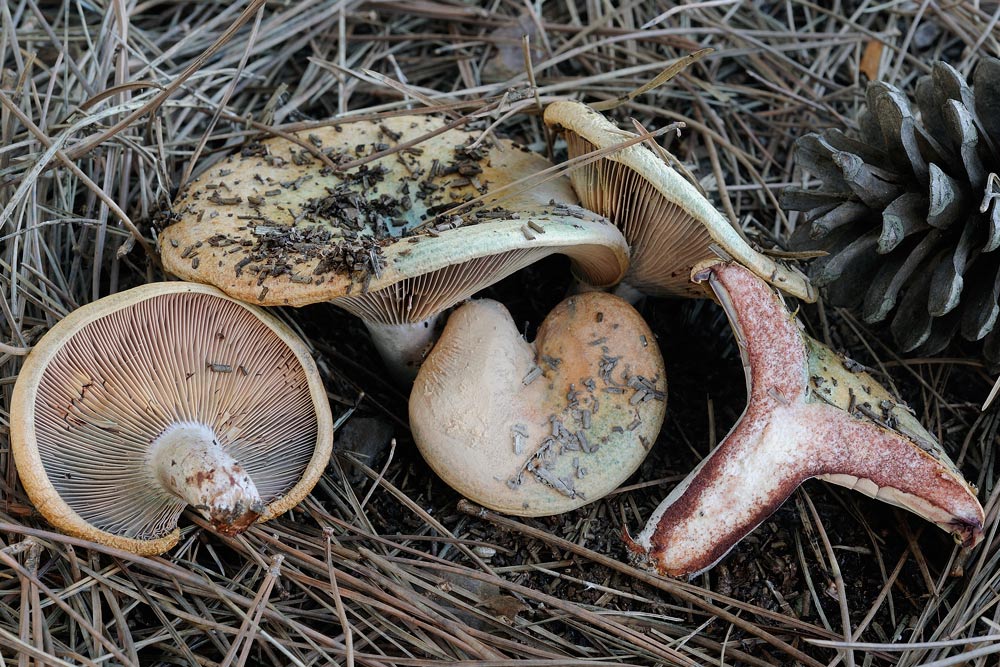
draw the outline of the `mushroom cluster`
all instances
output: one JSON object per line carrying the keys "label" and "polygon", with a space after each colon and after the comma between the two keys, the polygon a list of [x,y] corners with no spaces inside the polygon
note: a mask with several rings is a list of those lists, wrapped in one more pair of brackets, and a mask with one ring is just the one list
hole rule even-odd
{"label": "mushroom cluster", "polygon": [[[553,252],[568,255],[577,280],[591,287],[662,296],[704,296],[705,282],[730,317],[747,371],[748,407],[728,437],[667,497],[629,546],[640,562],[666,575],[689,575],[710,568],[808,477],[819,477],[911,510],[973,546],[981,539],[984,513],[971,488],[931,434],[872,378],[804,334],[769,284],[808,301],[816,295],[805,276],[753,248],[699,192],[657,156],[591,109],[569,102],[550,105],[544,120],[564,133],[576,165],[564,179],[547,160],[509,141],[488,138],[434,116],[411,115],[347,122],[252,144],[191,182],[179,196],[159,240],[165,267],[178,277],[217,286],[171,283],[136,288],[81,308],[57,324],[29,357],[13,394],[12,446],[24,487],[46,518],[67,532],[142,553],[160,553],[178,541],[177,516],[188,504],[206,515],[214,530],[231,535],[292,508],[316,483],[332,447],[332,424],[321,380],[303,344],[276,319],[248,304],[299,306],[327,300],[362,318],[392,374],[414,382],[409,405],[413,439],[435,473],[463,495],[492,509],[527,516],[559,514],[607,495],[636,470],[657,438],[665,413],[666,373],[653,333],[627,301],[602,291],[587,291],[565,298],[541,324],[534,344],[524,341],[503,305],[487,300],[470,301],[453,312],[435,346],[436,318],[498,280]],[[708,260],[719,250],[732,261]]]}
{"label": "mushroom cluster", "polygon": [[322,379],[304,343],[275,317],[204,285],[174,282],[149,284],[109,296],[75,310],[54,326],[29,354],[15,384],[11,409],[11,446],[20,479],[35,507],[56,527],[69,534],[144,555],[160,554],[179,541],[178,517],[187,505],[203,513],[216,531],[230,536],[285,512],[301,501],[318,481],[332,452],[333,422]]}
{"label": "mushroom cluster", "polygon": [[[596,287],[618,285],[618,293],[704,297],[696,282],[708,280],[733,320],[748,364],[749,408],[728,439],[667,498],[631,546],[643,562],[666,574],[689,574],[710,567],[808,476],[821,477],[911,509],[974,544],[981,534],[982,508],[934,438],[871,378],[843,372],[837,355],[802,335],[767,283],[808,302],[817,296],[805,276],[753,247],[698,191],[663,160],[595,111],[577,103],[559,102],[546,109],[545,122],[565,135],[573,165],[568,179],[553,177],[550,163],[512,143],[449,127],[440,117],[410,116],[351,122],[255,144],[192,182],[175,204],[176,222],[161,233],[164,264],[182,278],[211,282],[233,296],[266,305],[332,302],[363,318],[389,367],[400,377],[411,379],[432,345],[434,318],[482,288],[552,252],[568,254],[579,281]],[[569,298],[549,315],[533,345],[522,340],[508,313],[497,303],[478,300],[456,310],[416,378],[409,403],[413,438],[433,469],[459,492],[494,509],[525,515],[555,514],[598,499],[633,473],[659,432],[667,387],[661,359],[642,318],[617,298],[595,292]],[[737,263],[700,265],[720,252]],[[753,471],[768,462],[765,484]]]}

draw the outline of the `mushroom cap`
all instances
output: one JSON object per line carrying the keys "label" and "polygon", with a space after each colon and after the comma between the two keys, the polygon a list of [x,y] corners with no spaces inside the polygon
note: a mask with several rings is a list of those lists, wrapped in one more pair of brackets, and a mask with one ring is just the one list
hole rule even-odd
{"label": "mushroom cap", "polygon": [[[627,270],[628,247],[619,231],[605,219],[579,207],[569,181],[563,177],[532,183],[530,177],[553,165],[543,158],[507,140],[487,140],[471,147],[479,132],[445,128],[442,118],[427,115],[390,117],[376,121],[355,121],[299,133],[340,165],[437,131],[441,132],[405,149],[338,172],[324,166],[299,145],[282,138],[267,139],[209,169],[185,188],[173,206],[175,222],[160,233],[160,245],[165,268],[183,279],[214,284],[231,296],[261,305],[303,305],[330,300],[365,319],[391,324],[421,321],[540,258],[558,251],[569,255],[579,276],[595,285],[615,284]],[[482,201],[448,213],[449,209],[480,196]]]}
{"label": "mushroom cap", "polygon": [[453,311],[439,341],[421,367],[411,391],[409,417],[414,440],[427,462],[447,484],[473,501],[501,512],[524,516],[556,515],[594,501],[614,490],[638,468],[658,434],[665,414],[666,382],[663,361],[653,335],[639,314],[623,299],[603,292],[589,292],[564,299],[544,320],[532,345],[523,340],[504,306],[491,300],[474,300]]}
{"label": "mushroom cap", "polygon": [[[680,296],[702,298],[703,292],[688,281],[692,269],[699,261],[717,257],[711,246],[716,244],[737,261],[785,292],[808,301],[816,301],[816,292],[803,273],[781,264],[752,248],[726,218],[692,185],[656,155],[639,144],[631,144],[571,170],[570,177],[577,193],[585,207],[609,218],[621,228],[631,247],[631,266],[624,280],[644,293],[656,296]],[[543,113],[546,124],[564,131],[571,159],[601,149],[609,149],[637,135],[620,129],[600,113],[579,102],[558,101],[550,104]]]}
{"label": "mushroom cap", "polygon": [[333,422],[322,380],[305,344],[277,318],[204,285],[170,282],[149,284],[109,296],[75,310],[54,326],[30,352],[16,381],[11,406],[11,446],[20,479],[35,507],[57,528],[69,534],[146,556],[165,552],[179,540],[177,521],[186,503],[163,491],[149,465],[151,444],[173,425],[197,423],[210,427],[225,451],[237,459],[255,482],[266,505],[258,521],[279,516],[300,502],[318,481],[332,452]]}

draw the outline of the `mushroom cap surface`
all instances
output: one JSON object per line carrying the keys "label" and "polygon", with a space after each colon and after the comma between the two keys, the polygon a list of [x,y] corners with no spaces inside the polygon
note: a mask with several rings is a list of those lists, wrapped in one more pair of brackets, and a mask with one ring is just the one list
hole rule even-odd
{"label": "mushroom cap surface", "polygon": [[[734,259],[785,292],[808,301],[816,301],[816,292],[803,273],[781,264],[752,248],[734,227],[697,189],[653,152],[638,144],[631,144],[570,170],[570,176],[577,194],[585,207],[609,218],[621,228],[631,248],[631,266],[624,280],[640,291],[653,296],[678,296],[702,298],[704,293],[688,281],[692,268],[700,261],[717,257],[711,246],[717,245]],[[608,150],[636,136],[617,127],[602,114],[579,102],[555,101],[544,112],[545,124],[564,131],[571,159],[598,150]]]}
{"label": "mushroom cap surface", "polygon": [[289,510],[307,495],[323,472],[332,450],[333,422],[322,380],[305,344],[277,318],[204,285],[172,282],[149,284],[108,296],[69,313],[40,340],[26,359],[14,388],[11,411],[11,447],[21,482],[38,511],[62,532],[143,555],[162,554],[179,540],[178,518],[187,503],[163,490],[150,466],[152,444],[164,433],[178,425],[198,424],[210,428],[226,453],[235,458],[254,481],[265,504],[258,521],[265,521]]}
{"label": "mushroom cap surface", "polygon": [[554,515],[579,507],[612,492],[638,468],[658,434],[665,414],[666,380],[662,358],[655,339],[640,315],[621,298],[598,291],[568,297],[544,319],[534,343],[524,341],[504,306],[491,300],[471,300],[452,313],[441,337],[417,375],[410,398],[410,425],[416,444],[431,467],[451,487],[477,503],[502,512],[524,516]]}
{"label": "mushroom cap surface", "polygon": [[[260,305],[303,305],[330,300],[364,319],[391,324],[419,322],[459,302],[492,283],[549,254],[560,252],[570,256],[575,271],[590,283],[603,286],[617,283],[627,268],[629,248],[618,230],[610,222],[580,207],[567,178],[536,176],[551,165],[545,158],[506,140],[487,140],[472,146],[481,133],[447,127],[441,117],[409,115],[316,128],[298,134],[345,169],[335,172],[302,147],[281,137],[264,140],[212,167],[186,187],[172,206],[175,222],[161,232],[160,243],[165,268],[183,279],[212,284],[234,297]],[[438,132],[412,146],[349,168],[346,164]],[[480,202],[456,208],[477,197]]]}

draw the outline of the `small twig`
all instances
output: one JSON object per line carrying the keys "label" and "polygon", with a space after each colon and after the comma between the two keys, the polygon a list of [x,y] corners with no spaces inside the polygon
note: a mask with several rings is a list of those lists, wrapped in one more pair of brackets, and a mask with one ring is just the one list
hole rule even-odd
{"label": "small twig", "polygon": [[21,356],[25,356],[31,352],[33,346],[14,346],[6,343],[0,342],[0,355]]}
{"label": "small twig", "polygon": [[[853,637],[849,610],[843,578],[836,555],[819,515],[808,493],[802,493],[801,495],[813,518],[814,524],[825,549],[830,567],[830,571],[837,594],[841,615],[842,630],[846,641],[850,642]],[[854,667],[855,663],[853,651],[848,650],[842,654],[849,667]]]}
{"label": "small twig", "polygon": [[381,483],[385,478],[385,474],[394,457],[396,446],[396,438],[390,439],[390,449],[382,468],[372,482],[366,494],[359,504],[359,509],[362,513],[365,507],[373,494],[379,487]]}
{"label": "small twig", "polygon": [[353,629],[347,616],[336,578],[335,570],[333,564],[331,544],[333,530],[329,528],[324,528],[324,534],[326,538],[326,553],[331,591],[334,601],[336,610],[344,635],[346,667],[354,667]]}
{"label": "small twig", "polygon": [[266,569],[263,583],[260,588],[245,616],[236,637],[233,641],[229,651],[221,662],[219,667],[228,667],[236,657],[237,650],[241,649],[238,663],[241,667],[245,664],[254,642],[255,637],[258,632],[263,610],[266,606],[272,589],[280,573],[281,566],[284,556],[276,555],[271,560],[269,565]]}

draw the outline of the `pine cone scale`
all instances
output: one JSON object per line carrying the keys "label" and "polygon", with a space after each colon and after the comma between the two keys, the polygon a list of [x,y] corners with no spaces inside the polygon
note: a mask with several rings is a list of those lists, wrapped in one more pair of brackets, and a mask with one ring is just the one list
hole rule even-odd
{"label": "pine cone scale", "polygon": [[975,71],[973,80],[973,84],[976,91],[974,108],[983,130],[982,135],[990,144],[990,149],[993,154],[1000,152],[1000,88],[997,84],[1000,79],[1000,60],[992,59],[987,59],[982,61]]}
{"label": "pine cone scale", "polygon": [[920,193],[908,192],[901,195],[887,206],[883,212],[882,229],[877,251],[880,254],[888,254],[898,247],[902,241],[913,234],[926,230],[929,226],[926,221],[927,201]]}
{"label": "pine cone scale", "polygon": [[900,292],[910,278],[931,253],[939,240],[940,232],[934,230],[920,241],[912,251],[906,254],[901,253],[895,258],[881,267],[866,295],[863,316],[868,323],[882,322],[895,306]]}
{"label": "pine cone scale", "polygon": [[929,197],[929,206],[926,219],[929,225],[941,229],[946,229],[959,219],[963,212],[963,194],[960,184],[932,162],[930,168]]}
{"label": "pine cone scale", "polygon": [[841,278],[844,273],[858,270],[857,266],[851,267],[870,255],[878,240],[877,232],[871,232],[859,238],[842,251],[831,258],[811,280],[819,287],[823,287]]}
{"label": "pine cone scale", "polygon": [[926,272],[915,272],[915,278],[909,285],[898,306],[890,326],[890,330],[903,352],[910,352],[916,349],[930,337],[932,324],[932,319],[923,304],[926,304],[930,286],[930,274]]}
{"label": "pine cone scale", "polygon": [[987,229],[987,239],[983,247],[982,252],[989,253],[1000,247],[1000,206],[998,206],[996,198],[989,203],[985,218]]}
{"label": "pine cone scale", "polygon": [[982,266],[970,282],[974,287],[969,290],[970,303],[963,313],[961,324],[961,334],[964,339],[971,341],[978,341],[984,338],[994,327],[1000,314],[1000,264],[992,271],[986,271]]}
{"label": "pine cone scale", "polygon": [[810,234],[813,239],[819,239],[827,236],[835,230],[853,222],[871,212],[869,208],[860,202],[848,201],[835,206],[810,221],[811,225]]}
{"label": "pine cone scale", "polygon": [[980,188],[985,184],[986,178],[982,162],[978,154],[978,146],[979,132],[970,112],[958,102],[954,100],[949,100],[945,108],[945,118],[955,142],[959,147],[959,154],[969,183],[975,188]]}
{"label": "pine cone scale", "polygon": [[966,224],[958,241],[935,268],[932,277],[928,300],[928,312],[933,317],[941,317],[949,313],[958,305],[964,283],[963,278],[969,256],[973,251],[973,240],[978,230],[974,224]]}
{"label": "pine cone scale", "polygon": [[862,158],[856,155],[837,151],[833,156],[834,163],[841,169],[850,189],[867,207],[878,210],[885,207],[899,195],[902,189],[900,185],[889,180],[886,172],[864,162]]}

